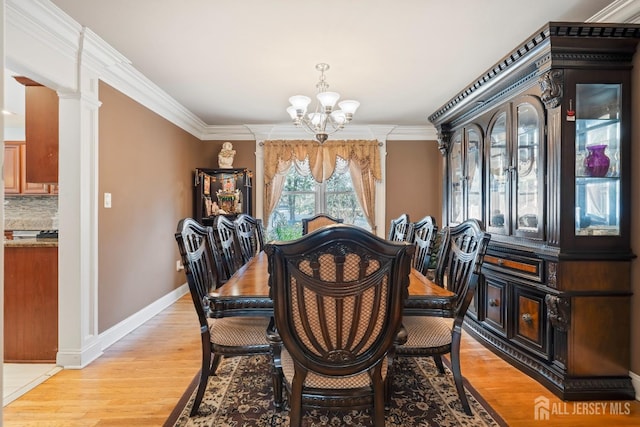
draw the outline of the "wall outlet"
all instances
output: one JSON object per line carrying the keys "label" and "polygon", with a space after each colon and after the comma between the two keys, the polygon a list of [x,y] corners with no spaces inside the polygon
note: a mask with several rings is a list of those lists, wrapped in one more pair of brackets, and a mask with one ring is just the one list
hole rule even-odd
{"label": "wall outlet", "polygon": [[112,206],[112,197],[111,193],[106,193],[105,191],[104,196],[104,208],[111,208]]}
{"label": "wall outlet", "polygon": [[184,270],[184,267],[181,261],[182,260],[177,260],[176,263],[176,271],[179,271]]}

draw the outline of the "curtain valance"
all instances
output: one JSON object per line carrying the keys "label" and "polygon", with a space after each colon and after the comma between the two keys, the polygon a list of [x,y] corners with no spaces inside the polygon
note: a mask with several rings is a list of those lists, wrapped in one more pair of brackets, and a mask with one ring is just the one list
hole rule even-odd
{"label": "curtain valance", "polygon": [[303,161],[308,157],[312,176],[318,182],[322,182],[332,176],[336,165],[336,157],[340,157],[350,162],[355,162],[363,175],[369,175],[376,181],[381,181],[380,150],[377,140],[348,140],[328,141],[321,145],[317,141],[305,140],[270,140],[264,142],[265,185],[269,185],[279,170],[281,163],[288,163],[294,160]]}

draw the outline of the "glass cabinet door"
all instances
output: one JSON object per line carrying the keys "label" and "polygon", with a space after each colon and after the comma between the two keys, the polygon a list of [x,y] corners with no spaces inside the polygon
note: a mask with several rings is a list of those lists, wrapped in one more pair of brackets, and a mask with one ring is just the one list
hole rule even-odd
{"label": "glass cabinet door", "polygon": [[450,179],[451,181],[449,198],[450,202],[449,223],[457,224],[463,222],[463,166],[464,168],[462,153],[462,132],[458,132],[453,136],[450,154]]}
{"label": "glass cabinet door", "polygon": [[533,237],[533,234],[540,235],[539,231],[542,226],[542,211],[541,152],[542,128],[541,123],[543,115],[541,108],[537,108],[533,103],[525,100],[515,106],[516,141],[513,153],[515,157],[513,162],[515,177],[514,234]]}
{"label": "glass cabinet door", "polygon": [[481,152],[481,144],[482,136],[479,129],[471,128],[466,131],[466,139],[467,143],[466,158],[467,196],[467,218],[472,218],[482,220],[482,172],[481,163],[482,159]]}
{"label": "glass cabinet door", "polygon": [[621,194],[620,185],[620,167],[621,139],[620,134],[621,84],[576,84],[575,137],[575,236],[620,236],[620,225]]}
{"label": "glass cabinet door", "polygon": [[493,123],[489,128],[488,177],[488,198],[487,202],[488,216],[488,223],[493,232],[507,233],[507,225],[509,211],[508,207],[509,195],[508,191],[510,170],[510,165],[507,144],[507,133],[506,129],[507,119],[507,113],[503,111],[498,114]]}
{"label": "glass cabinet door", "polygon": [[458,224],[469,218],[482,219],[482,148],[482,130],[476,125],[470,124],[454,133],[449,154],[449,163],[450,167],[449,174],[451,184],[449,190],[449,224]]}

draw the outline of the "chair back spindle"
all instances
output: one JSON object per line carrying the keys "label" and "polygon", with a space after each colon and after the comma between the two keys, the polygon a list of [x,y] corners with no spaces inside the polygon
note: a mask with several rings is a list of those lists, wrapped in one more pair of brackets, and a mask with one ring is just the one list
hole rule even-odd
{"label": "chair back spindle", "polygon": [[409,219],[409,214],[401,214],[399,217],[391,220],[388,238],[388,240],[393,241],[399,242],[406,241],[411,241],[411,237],[412,225]]}
{"label": "chair back spindle", "polygon": [[216,231],[218,235],[222,262],[224,270],[223,279],[225,281],[229,279],[242,264],[240,249],[236,235],[234,222],[224,216],[219,215],[216,222]]}
{"label": "chair back spindle", "polygon": [[201,326],[207,326],[207,318],[209,307],[206,297],[209,293],[217,288],[219,284],[217,267],[215,246],[212,228],[203,226],[191,218],[184,218],[178,225],[178,230],[175,235],[191,294],[198,317]]}
{"label": "chair back spindle", "polygon": [[247,214],[240,214],[234,221],[235,231],[240,248],[243,264],[247,262],[262,250],[264,246],[264,232],[262,224],[262,220],[254,218]]}
{"label": "chair back spindle", "polygon": [[426,275],[431,266],[431,260],[436,257],[433,252],[435,243],[437,236],[437,232],[438,228],[434,217],[430,216],[425,216],[423,219],[413,224],[412,239],[411,241],[416,245],[416,251],[414,256],[413,267],[424,275]]}

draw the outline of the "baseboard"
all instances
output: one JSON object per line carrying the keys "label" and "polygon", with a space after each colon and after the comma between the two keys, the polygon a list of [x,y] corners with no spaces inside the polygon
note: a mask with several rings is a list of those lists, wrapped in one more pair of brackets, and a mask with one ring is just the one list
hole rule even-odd
{"label": "baseboard", "polygon": [[99,339],[93,339],[89,342],[85,343],[84,347],[80,350],[66,351],[62,349],[59,350],[56,355],[56,365],[64,368],[65,369],[81,369],[89,364],[98,358],[103,354]]}
{"label": "baseboard", "polygon": [[136,313],[105,331],[99,334],[99,340],[103,351],[159,313],[189,292],[188,285],[185,283],[168,294],[155,301]]}
{"label": "baseboard", "polygon": [[632,382],[632,384],[634,388],[636,393],[635,396],[636,400],[640,400],[640,375],[630,371],[630,375]]}

